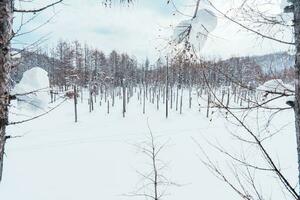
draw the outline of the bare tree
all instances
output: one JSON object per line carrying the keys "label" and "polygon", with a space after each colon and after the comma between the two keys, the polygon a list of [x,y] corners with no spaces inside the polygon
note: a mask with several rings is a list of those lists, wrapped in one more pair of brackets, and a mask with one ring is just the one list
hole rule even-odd
{"label": "bare tree", "polygon": [[160,200],[167,195],[167,190],[168,186],[180,186],[180,185],[170,181],[166,176],[165,178],[164,171],[166,170],[167,166],[160,157],[161,154],[166,147],[168,141],[164,143],[159,143],[153,134],[148,122],[149,135],[148,140],[138,145],[136,145],[141,152],[145,155],[149,162],[150,170],[146,172],[136,171],[141,178],[141,183],[139,184],[137,189],[133,192],[125,195],[126,196],[139,197],[143,197],[155,200]]}

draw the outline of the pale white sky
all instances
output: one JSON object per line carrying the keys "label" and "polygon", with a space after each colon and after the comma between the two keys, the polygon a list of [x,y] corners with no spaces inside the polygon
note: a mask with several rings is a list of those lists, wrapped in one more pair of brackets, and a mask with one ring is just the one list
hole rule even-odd
{"label": "pale white sky", "polygon": [[[25,32],[39,26],[50,18],[55,14],[54,18],[48,24],[29,34],[19,37],[15,42],[23,41],[21,42],[31,43],[43,36],[48,35],[48,39],[44,44],[50,46],[60,39],[69,40],[78,40],[86,43],[93,47],[96,47],[102,50],[107,54],[113,49],[121,52],[126,52],[131,55],[135,55],[140,61],[148,57],[154,61],[159,55],[157,48],[160,49],[166,44],[164,39],[171,38],[173,30],[169,27],[177,25],[180,21],[188,18],[177,13],[173,15],[174,9],[171,5],[167,5],[165,0],[137,0],[133,5],[127,6],[123,6],[115,5],[111,8],[106,8],[101,5],[101,0],[65,0],[63,5],[56,6],[41,14],[33,21],[23,28]],[[279,51],[287,50],[292,47],[265,40],[263,41],[255,35],[247,32],[223,18],[219,16],[217,28],[211,34],[201,53],[208,58],[226,58],[233,56],[260,54]],[[176,4],[179,9],[184,12],[192,15],[193,11],[194,0],[175,0]],[[215,4],[219,9],[226,10],[232,5],[233,0],[215,0]],[[23,5],[23,7],[39,6],[40,2],[28,5]],[[20,16],[17,16],[15,20],[16,27],[20,20]],[[45,0],[44,4],[51,0]],[[277,1],[279,6],[279,0],[273,0]],[[200,7],[204,7],[203,3]]]}

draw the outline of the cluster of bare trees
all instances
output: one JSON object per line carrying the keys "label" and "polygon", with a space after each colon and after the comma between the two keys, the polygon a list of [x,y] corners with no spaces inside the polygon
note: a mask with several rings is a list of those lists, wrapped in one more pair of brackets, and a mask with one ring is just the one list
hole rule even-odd
{"label": "cluster of bare trees", "polygon": [[[12,70],[12,76],[17,83],[21,77],[23,72],[34,66],[38,66],[44,68],[49,74],[51,88],[51,102],[55,101],[55,94],[69,90],[76,91],[77,95],[71,95],[77,98],[79,95],[82,103],[83,99],[83,91],[86,87],[90,92],[87,96],[89,104],[89,110],[93,111],[98,98],[100,105],[105,105],[108,113],[115,104],[116,96],[123,100],[123,116],[125,117],[126,109],[126,105],[135,92],[137,92],[138,98],[143,106],[143,113],[146,113],[146,101],[156,105],[157,110],[162,109],[161,103],[165,104],[166,117],[168,117],[169,109],[175,109],[181,113],[183,113],[184,95],[186,89],[188,92],[188,107],[192,109],[193,91],[197,93],[198,98],[202,95],[203,91],[207,94],[207,89],[205,80],[203,74],[207,74],[207,80],[212,87],[218,90],[222,87],[222,99],[230,99],[232,93],[234,96],[234,101],[241,104],[245,101],[250,101],[245,97],[251,93],[246,91],[248,89],[254,90],[255,87],[269,79],[274,78],[273,74],[268,74],[264,73],[262,67],[256,63],[254,59],[250,57],[236,57],[225,60],[213,61],[206,61],[193,59],[188,57],[183,53],[171,58],[167,57],[158,59],[155,63],[150,63],[148,59],[143,63],[139,63],[133,58],[129,57],[126,53],[120,54],[113,50],[109,55],[105,55],[101,50],[91,48],[87,45],[82,45],[77,41],[71,42],[59,41],[55,48],[46,51],[38,50],[34,52],[23,51],[21,62],[17,70]],[[276,77],[286,79],[288,73],[285,71],[280,75]],[[210,105],[211,98],[207,103]]]}
{"label": "cluster of bare trees", "polygon": [[[121,96],[124,100],[124,114],[126,104],[132,96],[134,91],[138,90],[138,95],[139,99],[143,105],[143,111],[145,114],[146,100],[156,105],[158,110],[160,107],[160,101],[166,104],[166,116],[168,116],[168,109],[176,108],[182,114],[182,98],[184,89],[188,89],[189,97],[189,109],[192,105],[192,94],[193,90],[202,90],[206,89],[203,73],[208,73],[208,79],[215,89],[222,86],[235,87],[232,83],[236,82],[253,88],[272,77],[263,73],[261,66],[249,57],[241,58],[232,58],[227,60],[213,61],[205,61],[188,58],[183,53],[173,58],[161,58],[151,64],[148,59],[143,63],[138,63],[135,58],[129,57],[126,53],[120,54],[113,50],[109,55],[105,55],[101,50],[91,48],[87,45],[82,45],[77,41],[71,42],[59,41],[55,47],[46,51],[39,49],[33,52],[25,51],[21,53],[22,57],[21,62],[17,69],[12,70],[11,75],[13,79],[17,82],[21,79],[23,72],[35,66],[41,67],[48,71],[52,90],[57,90],[62,91],[73,90],[74,86],[79,87],[75,90],[81,93],[81,102],[83,97],[82,89],[88,88],[90,92],[89,98],[95,97],[100,94],[105,100],[106,104],[108,100],[111,105],[107,104],[107,110],[115,105],[115,96]],[[93,110],[93,105],[95,102],[90,100],[89,109]],[[56,98],[51,97],[51,103]],[[50,94],[57,93],[57,91]]]}
{"label": "cluster of bare trees", "polygon": [[49,72],[51,85],[55,86],[64,87],[66,88],[76,82],[77,86],[86,87],[93,83],[117,86],[121,86],[123,79],[135,82],[136,81],[135,74],[137,66],[137,61],[126,54],[120,54],[113,50],[107,57],[104,53],[97,49],[93,49],[76,41],[71,43],[60,41],[57,45],[55,49],[51,50],[51,56],[53,65]]}

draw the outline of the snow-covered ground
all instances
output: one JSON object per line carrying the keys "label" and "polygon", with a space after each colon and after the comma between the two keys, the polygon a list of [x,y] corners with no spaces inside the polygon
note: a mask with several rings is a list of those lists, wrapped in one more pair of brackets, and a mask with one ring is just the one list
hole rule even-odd
{"label": "snow-covered ground", "polygon": [[[221,145],[229,151],[238,154],[242,153],[247,156],[247,160],[261,164],[260,154],[255,148],[241,143],[231,133],[247,137],[244,130],[235,125],[235,121],[231,118],[226,119],[220,112],[216,111],[208,118],[206,118],[206,109],[202,108],[199,113],[198,103],[206,105],[204,100],[196,100],[196,94],[193,95],[193,104],[192,109],[188,109],[187,92],[183,107],[183,115],[174,109],[170,111],[169,119],[165,119],[164,106],[161,104],[161,110],[157,112],[155,104],[147,103],[146,114],[142,113],[142,106],[138,101],[136,95],[131,99],[127,109],[126,118],[122,117],[121,99],[117,98],[116,105],[108,115],[106,109],[106,104],[95,104],[95,110],[89,114],[87,99],[78,103],[78,123],[74,123],[73,100],[68,100],[57,109],[42,117],[30,122],[8,127],[8,134],[14,136],[23,135],[23,137],[11,139],[7,141],[3,181],[0,186],[0,200],[97,200],[101,199],[108,200],[146,199],[142,197],[131,197],[124,195],[132,192],[141,185],[141,177],[136,171],[147,172],[149,160],[136,146],[146,140],[149,135],[147,120],[158,143],[168,142],[167,146],[161,154],[161,159],[169,165],[162,173],[172,181],[181,185],[180,187],[170,186],[164,199],[180,200],[184,199],[195,200],[203,198],[208,199],[241,199],[229,187],[212,175],[209,171],[199,160],[204,157],[194,140],[198,141],[212,159],[217,162],[227,172],[231,171],[226,168],[229,158],[212,149],[205,140]],[[297,181],[296,149],[292,110],[287,110],[274,117],[267,132],[263,127],[271,115],[270,111],[248,112],[248,123],[253,130],[266,135],[280,129],[280,132],[264,143],[276,161],[280,162],[280,167],[293,184]],[[272,174],[257,174],[257,182],[261,183],[264,193],[273,199],[282,199],[281,189],[272,183],[277,183]],[[25,116],[17,116],[12,114],[10,120],[17,120]],[[285,102],[276,102],[280,105]]]}

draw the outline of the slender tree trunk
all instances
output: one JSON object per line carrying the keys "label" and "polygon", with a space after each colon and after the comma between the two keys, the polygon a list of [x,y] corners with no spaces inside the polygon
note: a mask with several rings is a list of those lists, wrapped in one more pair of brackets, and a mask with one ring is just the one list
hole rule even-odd
{"label": "slender tree trunk", "polygon": [[2,178],[3,166],[3,162],[5,146],[6,138],[6,126],[8,122],[8,117],[9,95],[10,91],[9,88],[9,76],[11,68],[10,44],[13,33],[12,34],[13,21],[13,0],[2,0],[0,3],[0,96],[1,94],[0,103],[0,182]]}
{"label": "slender tree trunk", "polygon": [[222,89],[221,96],[221,102],[223,105],[225,95],[225,91],[226,90]]}
{"label": "slender tree trunk", "polygon": [[81,86],[81,103],[83,103],[83,88]]}
{"label": "slender tree trunk", "polygon": [[168,105],[169,101],[169,85],[168,81],[169,83],[168,76],[168,61],[167,59],[166,72],[166,118],[168,118],[168,109],[169,103]]}
{"label": "slender tree trunk", "polygon": [[74,106],[75,120],[75,124],[77,121],[77,89],[75,84],[74,87]]}
{"label": "slender tree trunk", "polygon": [[178,99],[179,93],[178,95],[179,91],[179,88],[177,84],[176,91],[176,112],[178,109]]}
{"label": "slender tree trunk", "polygon": [[182,114],[183,98],[183,87],[181,87],[181,91],[180,102],[180,114]]}
{"label": "slender tree trunk", "polygon": [[146,94],[146,90],[145,92],[146,89],[144,85],[143,88],[143,114],[145,114],[145,108]]}
{"label": "slender tree trunk", "polygon": [[124,82],[124,80],[123,79],[121,83],[122,85],[123,102],[123,117],[125,117],[126,109],[126,88]]}
{"label": "slender tree trunk", "polygon": [[108,99],[107,104],[107,114],[111,113],[110,112],[110,104]]}
{"label": "slender tree trunk", "polygon": [[129,84],[125,89],[125,91],[127,87],[127,93],[126,91],[127,98],[127,102],[125,103],[129,104],[131,95],[130,94],[130,89],[131,91],[130,86]]}
{"label": "slender tree trunk", "polygon": [[190,84],[189,89],[189,107],[191,110],[192,104],[192,87]]}
{"label": "slender tree trunk", "polygon": [[93,95],[92,91],[91,93],[90,91],[90,99],[91,107],[91,111],[95,110],[94,109]]}
{"label": "slender tree trunk", "polygon": [[158,200],[159,199],[158,196],[158,173],[156,163],[156,161],[155,148],[153,148],[152,157],[152,161],[154,173],[154,183],[153,181],[154,189],[154,200]]}
{"label": "slender tree trunk", "polygon": [[54,101],[53,89],[51,87],[50,91],[50,95],[51,103],[55,102]]}
{"label": "slender tree trunk", "polygon": [[159,98],[160,98],[159,94],[157,94],[157,110],[159,110]]}
{"label": "slender tree trunk", "polygon": [[104,97],[105,101],[106,103],[107,101],[107,86],[105,85]]}
{"label": "slender tree trunk", "polygon": [[115,87],[113,87],[112,90],[112,107],[114,107],[115,103]]}
{"label": "slender tree trunk", "polygon": [[173,107],[173,88],[172,83],[170,89],[171,89],[170,94],[171,92],[170,99],[170,109],[174,108]]}
{"label": "slender tree trunk", "polygon": [[155,102],[155,98],[157,90],[157,89],[156,85],[153,89],[152,98],[152,104],[156,103]]}
{"label": "slender tree trunk", "polygon": [[207,111],[206,116],[208,119],[209,115],[210,105],[211,99],[211,95],[212,94],[208,93],[207,104]]}
{"label": "slender tree trunk", "polygon": [[229,107],[230,99],[230,89],[228,88],[227,94],[227,98],[226,107],[228,108]]}

